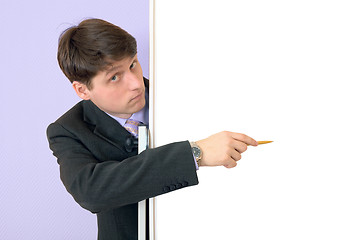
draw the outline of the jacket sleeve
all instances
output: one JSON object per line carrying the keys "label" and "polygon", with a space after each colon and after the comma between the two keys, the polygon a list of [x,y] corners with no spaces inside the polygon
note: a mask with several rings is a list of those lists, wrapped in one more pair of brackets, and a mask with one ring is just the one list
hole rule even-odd
{"label": "jacket sleeve", "polygon": [[196,170],[190,145],[188,141],[169,144],[161,147],[145,150],[141,154],[119,161],[117,159],[100,162],[92,155],[91,151],[84,146],[74,135],[57,123],[52,123],[47,130],[47,134],[50,148],[57,159],[60,169],[60,177],[67,190],[82,207],[89,210],[94,213],[111,209],[138,202],[142,200],[185,187],[198,184]]}

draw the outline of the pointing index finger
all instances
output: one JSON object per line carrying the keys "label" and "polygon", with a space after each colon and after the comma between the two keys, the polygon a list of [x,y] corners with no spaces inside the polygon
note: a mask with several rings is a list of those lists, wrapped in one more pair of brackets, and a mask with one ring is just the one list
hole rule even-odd
{"label": "pointing index finger", "polygon": [[248,145],[255,146],[259,145],[258,144],[258,142],[252,138],[244,134],[232,132],[231,134],[234,139],[242,142]]}

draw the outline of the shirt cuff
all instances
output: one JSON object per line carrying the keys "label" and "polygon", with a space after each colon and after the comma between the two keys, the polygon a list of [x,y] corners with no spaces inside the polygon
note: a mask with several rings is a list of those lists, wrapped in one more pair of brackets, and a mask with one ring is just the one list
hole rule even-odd
{"label": "shirt cuff", "polygon": [[199,167],[196,160],[195,156],[193,155],[194,160],[196,168],[196,170],[199,170]]}

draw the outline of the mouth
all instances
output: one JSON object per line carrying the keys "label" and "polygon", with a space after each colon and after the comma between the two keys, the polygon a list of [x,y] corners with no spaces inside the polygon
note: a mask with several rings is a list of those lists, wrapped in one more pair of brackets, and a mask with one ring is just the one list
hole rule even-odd
{"label": "mouth", "polygon": [[141,92],[141,93],[137,95],[130,100],[130,102],[139,100],[143,95],[144,92]]}

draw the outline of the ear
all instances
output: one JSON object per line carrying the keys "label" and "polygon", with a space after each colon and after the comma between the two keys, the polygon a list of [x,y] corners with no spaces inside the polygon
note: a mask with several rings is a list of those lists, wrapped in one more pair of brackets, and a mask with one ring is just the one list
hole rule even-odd
{"label": "ear", "polygon": [[90,98],[90,92],[86,85],[83,83],[77,81],[73,81],[72,85],[77,95],[81,98],[85,100],[89,100]]}

